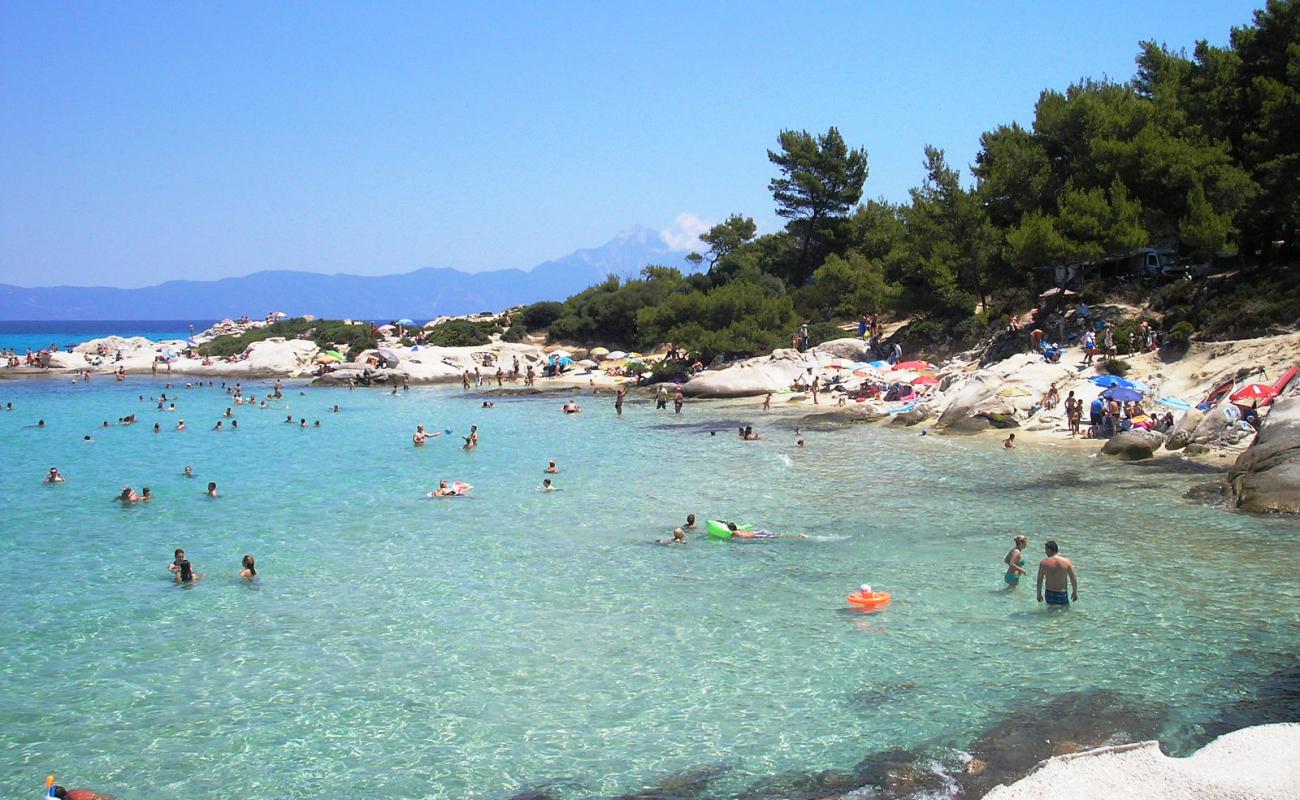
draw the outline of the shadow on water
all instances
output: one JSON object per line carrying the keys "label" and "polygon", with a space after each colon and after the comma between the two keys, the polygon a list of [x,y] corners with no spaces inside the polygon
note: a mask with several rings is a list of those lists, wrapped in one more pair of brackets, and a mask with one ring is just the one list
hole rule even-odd
{"label": "shadow on water", "polygon": [[707,433],[711,431],[716,431],[721,435],[726,432],[735,437],[737,429],[754,423],[733,419],[715,419],[699,422],[678,422],[660,423],[649,426],[649,430],[660,431],[673,431],[681,433]]}
{"label": "shadow on water", "polygon": [[[737,791],[717,792],[713,784],[730,771],[726,764],[709,764],[670,775],[646,790],[617,796],[616,800],[704,800],[729,797],[738,800],[827,800],[851,793],[861,800],[919,800],[932,797],[979,798],[997,786],[1018,780],[1047,758],[1097,747],[1152,739],[1167,715],[1162,708],[1136,708],[1111,691],[1069,692],[1032,707],[1006,714],[969,743],[935,739],[911,749],[896,748],[868,754],[851,769],[788,772],[758,778]],[[1300,671],[1300,667],[1278,674],[1276,687],[1265,687],[1258,700],[1220,722],[1221,731],[1260,721],[1295,715],[1300,704]],[[510,800],[558,800],[582,795],[574,782],[554,781],[512,795]],[[847,697],[848,702],[877,705],[897,698],[914,688],[904,681],[893,686],[856,692]],[[1280,705],[1281,711],[1269,718],[1269,702]]]}
{"label": "shadow on water", "polygon": [[1195,747],[1199,748],[1220,735],[1248,726],[1285,722],[1300,722],[1300,662],[1266,676],[1253,697],[1236,702],[1220,715],[1205,725],[1201,736],[1196,737]]}

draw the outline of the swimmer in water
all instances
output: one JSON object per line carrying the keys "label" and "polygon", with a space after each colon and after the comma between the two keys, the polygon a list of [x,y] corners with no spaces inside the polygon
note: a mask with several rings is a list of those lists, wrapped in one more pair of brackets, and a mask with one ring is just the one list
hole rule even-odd
{"label": "swimmer in water", "polygon": [[673,532],[673,537],[670,539],[661,539],[657,540],[658,544],[668,545],[679,544],[687,544],[686,534],[682,527],[678,527]]}
{"label": "swimmer in water", "polygon": [[150,487],[143,487],[142,492],[139,498],[140,502],[148,502],[152,500],[153,496]]}
{"label": "swimmer in water", "polygon": [[186,465],[183,471],[184,477],[191,478],[195,477],[192,466]]}
{"label": "swimmer in water", "polygon": [[90,789],[82,788],[68,788],[58,785],[52,787],[48,796],[64,800],[115,800],[111,795],[103,794]]}
{"label": "swimmer in water", "polygon": [[557,489],[553,485],[550,479],[544,479],[541,486],[541,491],[548,492],[554,491]]}
{"label": "swimmer in water", "polygon": [[182,431],[186,430],[186,424],[184,419],[179,419],[176,428],[177,431]]}
{"label": "swimmer in water", "polygon": [[555,460],[550,460],[544,472],[548,474],[558,474],[558,468]]}
{"label": "swimmer in water", "polygon": [[160,433],[161,431],[161,427],[159,423],[155,423],[152,429],[154,433]]}
{"label": "swimmer in water", "polygon": [[696,515],[693,513],[689,513],[686,517],[686,522],[683,527],[687,530],[691,530],[695,529],[696,525]]}
{"label": "swimmer in water", "polygon": [[191,563],[186,559],[182,558],[177,564],[177,569],[175,573],[175,581],[178,583],[192,583],[198,580],[202,576],[194,572]]}
{"label": "swimmer in water", "polygon": [[1026,562],[1023,556],[1023,552],[1028,543],[1027,537],[1023,535],[1015,535],[1013,542],[1013,547],[1004,558],[1004,562],[1008,567],[1003,579],[1009,588],[1015,588],[1018,584],[1020,578],[1028,574],[1024,567]]}
{"label": "swimmer in water", "polygon": [[412,437],[413,445],[418,447],[424,445],[428,437],[422,424],[418,424],[415,432]]}
{"label": "swimmer in water", "polygon": [[52,484],[65,482],[65,478],[56,467],[51,467],[48,474],[44,479],[44,483]]}
{"label": "swimmer in water", "polygon": [[[733,522],[725,523],[733,536],[729,538],[748,539],[769,539],[782,538],[782,534],[763,529],[753,530],[742,530]],[[793,538],[802,539],[809,539],[805,533],[794,534]]]}
{"label": "swimmer in water", "polygon": [[1015,434],[1011,433],[1005,441],[1004,439],[1003,445],[1004,449],[1015,449]]}
{"label": "swimmer in water", "polygon": [[207,488],[206,496],[211,498],[215,498],[219,497],[216,482],[209,482]]}
{"label": "swimmer in water", "polygon": [[124,503],[132,503],[139,502],[140,498],[130,486],[124,486],[120,494],[115,499]]}
{"label": "swimmer in water", "polygon": [[246,579],[255,579],[257,576],[257,571],[255,565],[255,558],[250,554],[245,554],[242,559],[242,569],[240,573],[240,577]]}
{"label": "swimmer in water", "polygon": [[174,552],[174,560],[167,566],[168,572],[176,573],[180,569],[179,565],[181,561],[185,560],[185,550],[178,548]]}
{"label": "swimmer in water", "polygon": [[453,496],[457,494],[456,490],[450,487],[447,481],[441,480],[437,489],[433,492],[433,496],[438,497]]}
{"label": "swimmer in water", "polygon": [[223,421],[218,420],[214,426],[213,431],[219,431],[223,430]]}

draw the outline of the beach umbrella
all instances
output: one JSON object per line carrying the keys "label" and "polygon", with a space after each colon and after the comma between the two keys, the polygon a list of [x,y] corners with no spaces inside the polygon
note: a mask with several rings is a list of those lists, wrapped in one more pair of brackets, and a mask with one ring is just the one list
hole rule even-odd
{"label": "beach umbrella", "polygon": [[587,367],[593,367],[597,365],[596,361],[589,359],[583,359],[577,362],[579,365]]}
{"label": "beach umbrella", "polygon": [[826,368],[835,369],[850,369],[853,367],[852,363],[840,358],[834,358],[825,365]]}
{"label": "beach umbrella", "polygon": [[1113,375],[1100,375],[1092,377],[1091,381],[1095,385],[1107,388],[1112,387],[1135,389],[1140,392],[1147,393],[1151,391],[1150,387],[1139,381],[1134,380],[1132,381]]}
{"label": "beach umbrella", "polygon": [[898,363],[893,366],[893,370],[897,371],[901,370],[914,371],[932,370],[935,369],[934,365],[924,361],[913,360]]}
{"label": "beach umbrella", "polygon": [[556,350],[551,353],[551,356],[562,359],[567,358],[571,358],[571,354],[567,351],[563,350]]}
{"label": "beach umbrella", "polygon": [[620,360],[624,359],[628,357],[626,352],[622,351],[615,351],[607,353],[607,358],[610,360]]}
{"label": "beach umbrella", "polygon": [[635,352],[631,352],[628,354],[628,358],[635,359],[639,359],[643,358],[642,354]]}
{"label": "beach umbrella", "polygon": [[288,316],[285,312],[281,311],[273,312],[271,316],[275,318],[284,318]]}
{"label": "beach umbrella", "polygon": [[574,363],[572,358],[568,356],[560,357],[558,361],[561,366],[566,366]]}
{"label": "beach umbrella", "polygon": [[1255,383],[1246,386],[1231,395],[1230,400],[1236,402],[1244,400],[1249,401],[1268,400],[1277,396],[1278,390],[1271,386],[1265,384]]}
{"label": "beach umbrella", "polygon": [[396,363],[400,361],[398,355],[390,349],[382,348],[377,351],[380,356],[389,362]]}
{"label": "beach umbrella", "polygon": [[868,366],[876,369],[881,370],[889,369],[891,366],[888,361],[880,360],[868,362]]}
{"label": "beach umbrella", "polygon": [[1179,410],[1188,410],[1192,407],[1188,402],[1178,398],[1168,397],[1158,398],[1156,402],[1162,405]]}
{"label": "beach umbrella", "polygon": [[405,318],[397,320],[397,324],[402,325],[413,325],[414,321],[408,318]]}
{"label": "beach umbrella", "polygon": [[330,360],[339,361],[343,361],[343,357],[342,354],[335,350],[328,350],[322,353],[322,357]]}
{"label": "beach umbrella", "polygon": [[1143,393],[1135,389],[1127,387],[1115,387],[1104,390],[1101,396],[1121,402],[1132,402],[1142,400]]}
{"label": "beach umbrella", "polygon": [[934,385],[939,385],[939,380],[935,376],[923,375],[912,380],[911,383],[913,386]]}
{"label": "beach umbrella", "polygon": [[590,350],[589,353],[592,356],[597,357],[609,355],[610,351],[606,348],[602,347],[595,347]]}
{"label": "beach umbrella", "polygon": [[880,373],[875,369],[869,366],[862,366],[852,370],[852,375],[856,377],[865,379],[870,378],[881,378]]}
{"label": "beach umbrella", "polygon": [[997,392],[997,396],[1005,398],[1031,396],[1031,393],[1023,388],[1018,386],[1012,386],[1001,389]]}

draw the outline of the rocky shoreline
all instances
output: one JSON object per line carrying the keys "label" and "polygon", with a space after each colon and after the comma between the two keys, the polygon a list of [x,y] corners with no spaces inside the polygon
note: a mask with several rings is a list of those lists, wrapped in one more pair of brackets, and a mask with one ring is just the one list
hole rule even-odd
{"label": "rocky shoreline", "polygon": [[[1194,407],[1178,412],[1174,426],[1165,432],[1133,430],[1102,440],[1071,436],[1062,407],[1043,402],[1052,386],[1062,400],[1071,392],[1086,401],[1097,395],[1106,374],[1099,359],[1090,364],[1080,348],[1065,348],[1057,363],[1008,345],[1015,337],[1005,337],[932,366],[918,362],[904,370],[876,361],[865,342],[851,337],[827,342],[803,352],[786,348],[690,376],[682,386],[688,398],[750,403],[755,411],[768,399],[777,416],[808,415],[805,424],[868,423],[926,427],[927,432],[955,435],[1015,433],[1021,445],[1083,448],[1106,457],[1135,461],[1157,458],[1194,458],[1228,471],[1219,494],[1228,507],[1244,511],[1300,514],[1300,397],[1283,397],[1273,404],[1259,433],[1236,420],[1226,399],[1204,413]],[[0,367],[0,378],[64,377],[78,373],[170,376],[174,379],[309,379],[313,385],[455,385],[469,375],[475,390],[511,396],[583,389],[599,392],[634,386],[634,380],[595,369],[570,371],[557,378],[539,377],[556,348],[498,341],[475,347],[400,346],[396,341],[340,362],[310,341],[273,338],[250,344],[238,358],[214,360],[187,356],[186,343],[110,337],[81,344],[72,351],[48,353],[48,367]],[[1192,407],[1222,382],[1276,375],[1300,360],[1300,333],[1231,342],[1196,343],[1175,356],[1157,351],[1126,356],[1126,378],[1149,386],[1148,399],[1181,398]],[[867,384],[908,386],[920,376],[921,392],[892,403],[859,391]],[[517,363],[520,375],[530,368],[539,376],[532,387],[513,377]],[[822,387],[819,398],[791,388],[815,381]],[[574,348],[571,355],[581,358],[587,351]]]}

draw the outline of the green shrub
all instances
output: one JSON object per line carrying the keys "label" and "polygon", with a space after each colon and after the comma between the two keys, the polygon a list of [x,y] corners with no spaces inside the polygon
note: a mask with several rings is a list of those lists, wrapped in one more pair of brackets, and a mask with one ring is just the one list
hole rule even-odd
{"label": "green shrub", "polygon": [[346,349],[353,354],[376,346],[377,342],[371,333],[370,323],[347,323],[337,320],[308,320],[304,318],[293,318],[279,321],[270,325],[252,329],[239,336],[220,336],[198,348],[201,355],[216,357],[226,357],[242,353],[250,344],[276,337],[288,339],[309,339],[322,349]]}
{"label": "green shrub", "polygon": [[1195,331],[1191,323],[1185,320],[1183,320],[1174,325],[1168,333],[1169,341],[1176,344],[1185,346],[1190,342],[1191,338]]}
{"label": "green shrub", "polygon": [[553,301],[542,301],[523,307],[516,315],[517,322],[522,324],[529,330],[539,330],[547,328],[565,312],[564,303]]}
{"label": "green shrub", "polygon": [[855,336],[854,334],[842,330],[836,323],[828,322],[818,322],[809,326],[809,346],[811,347],[829,341],[842,338]]}
{"label": "green shrub", "polygon": [[519,321],[515,321],[502,335],[503,341],[515,343],[524,341],[528,333],[527,329],[523,323]]}
{"label": "green shrub", "polygon": [[450,320],[427,330],[427,343],[434,346],[451,347],[479,346],[491,342],[490,334],[487,328],[496,326],[485,326],[465,320]]}
{"label": "green shrub", "polygon": [[1105,373],[1119,377],[1123,377],[1131,370],[1131,365],[1125,360],[1115,358],[1104,361],[1098,364],[1098,368]]}

